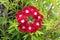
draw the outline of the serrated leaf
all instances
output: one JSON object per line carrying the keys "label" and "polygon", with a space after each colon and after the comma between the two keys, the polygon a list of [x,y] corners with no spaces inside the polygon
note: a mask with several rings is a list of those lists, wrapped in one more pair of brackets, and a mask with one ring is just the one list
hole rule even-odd
{"label": "serrated leaf", "polygon": [[18,26],[18,22],[17,24],[16,20],[12,21],[10,19],[9,23],[10,21],[10,27],[7,29],[10,29],[14,27],[17,27]]}
{"label": "serrated leaf", "polygon": [[26,40],[29,35],[27,34],[23,36],[24,40]]}
{"label": "serrated leaf", "polygon": [[35,32],[36,37],[37,37],[42,34],[44,34],[44,33],[40,31],[36,31],[38,32]]}

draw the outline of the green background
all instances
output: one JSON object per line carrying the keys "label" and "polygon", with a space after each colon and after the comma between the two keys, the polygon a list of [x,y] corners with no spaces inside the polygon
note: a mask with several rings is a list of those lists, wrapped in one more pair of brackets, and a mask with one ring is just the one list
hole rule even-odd
{"label": "green background", "polygon": [[[0,13],[1,11],[0,15],[2,14],[2,16],[0,16],[0,35],[0,40],[60,40],[60,0],[0,0]],[[16,18],[15,17],[17,12],[22,10],[25,6],[34,6],[39,10],[42,15],[44,15],[44,18],[42,24],[43,25],[41,29],[37,30],[37,32],[30,34],[32,33],[26,33],[20,32],[18,27],[19,25],[17,22]],[[1,6],[2,6],[2,7],[1,8]]]}

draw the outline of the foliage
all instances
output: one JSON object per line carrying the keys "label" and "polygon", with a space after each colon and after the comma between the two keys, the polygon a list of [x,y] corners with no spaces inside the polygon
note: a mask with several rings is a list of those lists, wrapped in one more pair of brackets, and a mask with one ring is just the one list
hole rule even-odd
{"label": "foliage", "polygon": [[[60,40],[60,25],[59,27],[60,23],[60,17],[59,19],[60,15],[60,0],[0,0],[0,6],[3,6],[4,4],[4,8],[0,7],[0,13],[1,11],[0,15],[2,14],[2,16],[0,16],[0,35],[0,40]],[[31,34],[32,33],[26,33],[20,32],[18,27],[19,25],[16,20],[15,16],[17,12],[17,11],[21,10],[20,11],[26,6],[31,6],[32,5],[36,7],[37,7],[40,12],[40,13],[44,15],[44,19],[42,23],[43,25],[43,27],[36,32]]]}

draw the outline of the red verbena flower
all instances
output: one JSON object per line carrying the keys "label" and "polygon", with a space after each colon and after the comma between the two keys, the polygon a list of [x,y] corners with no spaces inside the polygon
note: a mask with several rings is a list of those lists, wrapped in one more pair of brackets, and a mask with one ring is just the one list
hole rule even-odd
{"label": "red verbena flower", "polygon": [[42,23],[43,15],[39,13],[38,9],[37,8],[33,6],[31,6],[23,8],[22,12],[18,11],[20,12],[17,12],[16,17],[17,20],[20,25],[19,28],[21,32],[26,32],[31,33],[35,32],[40,28],[42,27]]}

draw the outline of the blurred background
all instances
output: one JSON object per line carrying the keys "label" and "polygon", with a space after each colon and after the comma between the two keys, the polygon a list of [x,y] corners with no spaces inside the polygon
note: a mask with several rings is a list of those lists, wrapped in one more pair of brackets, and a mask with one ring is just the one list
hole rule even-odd
{"label": "blurred background", "polygon": [[[0,0],[0,40],[60,40],[60,0]],[[38,31],[32,34],[20,32],[18,27],[19,25],[17,22],[16,17],[15,19],[16,14],[18,11],[22,11],[23,8],[27,6],[35,6],[40,12],[40,13],[44,15],[44,18],[42,23],[43,27],[41,29],[37,30]]]}

